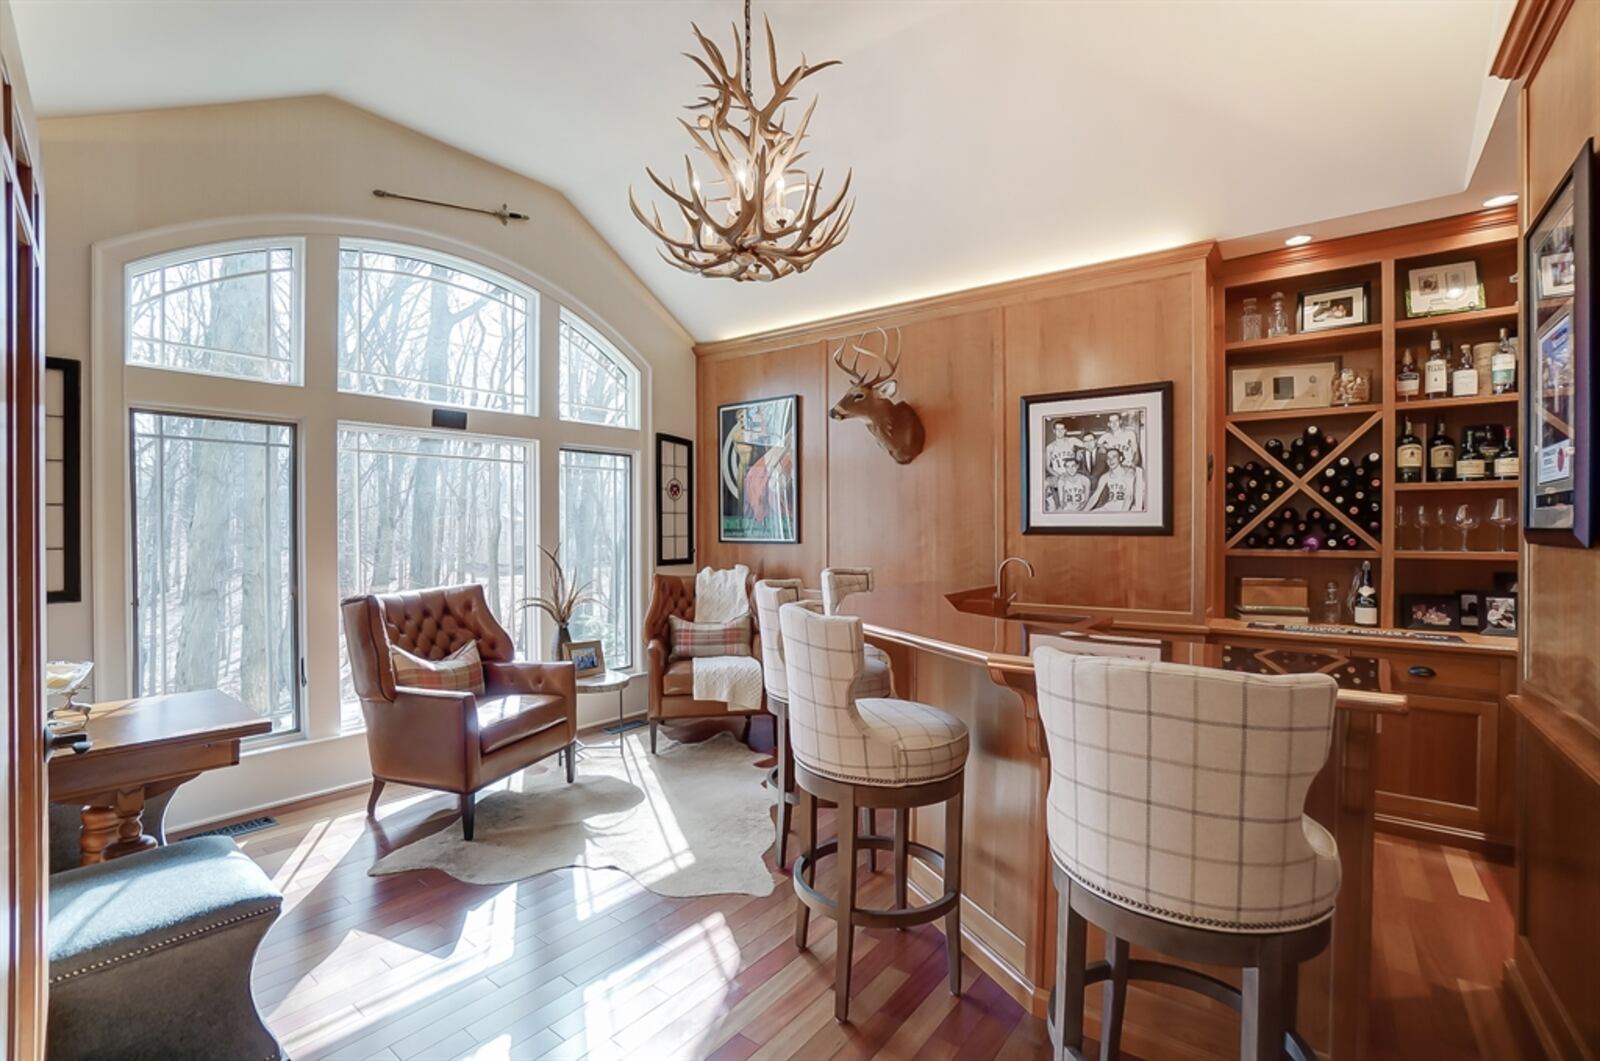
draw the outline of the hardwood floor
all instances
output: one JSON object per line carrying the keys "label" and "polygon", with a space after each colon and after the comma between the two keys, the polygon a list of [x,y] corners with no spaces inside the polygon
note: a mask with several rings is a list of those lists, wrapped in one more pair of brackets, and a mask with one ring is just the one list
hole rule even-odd
{"label": "hardwood floor", "polygon": [[[768,897],[661,898],[616,871],[561,870],[505,887],[470,886],[435,871],[371,878],[366,870],[380,854],[457,821],[452,797],[389,786],[375,823],[365,819],[363,792],[280,811],[278,825],[239,840],[286,894],[285,914],[265,939],[254,974],[258,1006],[295,1059],[596,1058],[907,1058],[1016,1059],[1048,1056],[1044,1028],[968,962],[961,998],[945,990],[943,938],[932,924],[903,933],[862,931],[856,942],[851,1025],[833,1022],[833,924],[813,917],[811,950],[803,955],[793,948],[793,892],[784,881]],[[1372,1052],[1373,1061],[1538,1057],[1534,1042],[1500,981],[1511,943],[1510,870],[1466,852],[1384,836],[1378,843]],[[1124,1058],[1152,1060],[1219,1057],[1209,1045],[1237,1019],[1213,1002],[1130,990]],[[889,877],[860,870],[868,901],[886,902]],[[674,737],[693,740],[713,734],[718,722],[674,727]],[[1155,1028],[1172,1038],[1153,1048]]]}

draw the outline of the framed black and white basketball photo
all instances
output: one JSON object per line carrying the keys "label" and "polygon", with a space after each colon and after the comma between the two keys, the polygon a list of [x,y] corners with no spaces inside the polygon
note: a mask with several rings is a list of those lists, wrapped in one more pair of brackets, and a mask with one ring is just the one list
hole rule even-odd
{"label": "framed black and white basketball photo", "polygon": [[1135,386],[1026,396],[1022,397],[1022,531],[1026,534],[1173,534],[1173,498],[1172,381]]}

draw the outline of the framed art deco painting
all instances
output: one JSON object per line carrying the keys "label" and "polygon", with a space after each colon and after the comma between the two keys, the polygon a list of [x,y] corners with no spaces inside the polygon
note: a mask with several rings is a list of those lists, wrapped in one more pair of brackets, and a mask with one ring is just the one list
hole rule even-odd
{"label": "framed art deco painting", "polygon": [[718,447],[718,541],[793,544],[799,542],[798,395],[724,404],[717,409]]}

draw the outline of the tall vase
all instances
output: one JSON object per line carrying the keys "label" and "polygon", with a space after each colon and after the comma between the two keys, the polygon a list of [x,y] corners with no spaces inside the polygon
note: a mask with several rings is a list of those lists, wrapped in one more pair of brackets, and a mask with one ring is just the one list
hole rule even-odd
{"label": "tall vase", "polygon": [[551,644],[550,656],[552,661],[559,661],[563,659],[562,647],[572,641],[568,625],[563,623],[557,625]]}

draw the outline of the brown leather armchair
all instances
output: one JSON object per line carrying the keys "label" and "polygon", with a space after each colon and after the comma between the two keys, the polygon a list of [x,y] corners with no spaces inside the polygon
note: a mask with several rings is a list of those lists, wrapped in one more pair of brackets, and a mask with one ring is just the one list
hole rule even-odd
{"label": "brown leather armchair", "polygon": [[[564,753],[567,782],[574,780],[574,745],[576,738],[576,689],[573,663],[516,662],[512,638],[492,615],[480,585],[462,585],[394,594],[358,596],[345,599],[341,606],[355,689],[361,701],[373,778],[367,814],[374,813],[378,796],[388,781],[459,794],[464,839],[472,838],[475,792],[552,754]],[[487,693],[480,699],[472,693],[396,686],[389,648],[392,644],[424,659],[440,660],[472,640],[477,642]]]}
{"label": "brown leather armchair", "polygon": [[[695,577],[655,574],[653,581],[651,599],[644,625],[644,633],[647,643],[648,709],[650,746],[652,753],[656,750],[658,724],[665,718],[742,716],[745,720],[744,738],[748,739],[751,717],[765,711],[764,706],[753,711],[737,711],[725,702],[696,700],[693,694],[693,667],[690,659],[670,660],[670,616],[692,621],[695,615]],[[746,581],[752,639],[751,652],[759,661],[761,654],[760,636],[753,594],[757,575],[751,572]]]}

